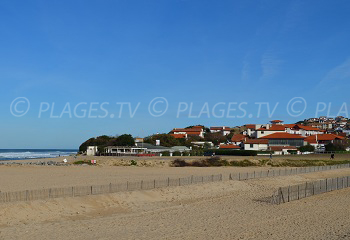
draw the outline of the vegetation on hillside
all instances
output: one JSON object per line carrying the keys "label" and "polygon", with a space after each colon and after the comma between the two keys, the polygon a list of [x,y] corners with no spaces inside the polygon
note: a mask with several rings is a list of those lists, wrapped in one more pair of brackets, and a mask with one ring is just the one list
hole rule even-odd
{"label": "vegetation on hillside", "polygon": [[99,151],[103,150],[104,147],[109,146],[134,146],[135,144],[134,138],[129,134],[125,134],[115,137],[114,137],[103,135],[95,138],[91,138],[80,145],[79,150],[80,152],[84,152],[86,151],[88,146],[98,146]]}

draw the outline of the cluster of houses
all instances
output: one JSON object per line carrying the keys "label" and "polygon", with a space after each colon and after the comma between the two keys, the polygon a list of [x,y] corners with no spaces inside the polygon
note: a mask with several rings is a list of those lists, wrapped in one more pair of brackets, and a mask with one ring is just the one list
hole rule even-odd
{"label": "cluster of houses", "polygon": [[330,118],[325,116],[322,116],[318,118],[313,118],[305,119],[304,122],[308,125],[313,127],[318,128],[325,130],[343,131],[344,130],[348,132],[348,130],[346,130],[349,126],[349,119],[342,116],[338,116],[334,118]]}
{"label": "cluster of houses", "polygon": [[[329,118],[325,117],[305,119],[302,124],[286,124],[281,120],[274,120],[267,124],[246,124],[238,129],[243,129],[239,133],[232,135],[234,129],[226,126],[217,126],[206,129],[202,126],[194,126],[186,128],[175,128],[168,133],[176,139],[196,139],[191,142],[192,146],[231,150],[253,150],[261,152],[274,152],[274,154],[287,154],[297,151],[300,146],[311,145],[315,147],[316,151],[324,151],[326,143],[343,143],[347,140],[350,133],[349,119],[340,116],[335,118]],[[135,138],[135,146],[122,147],[114,146],[105,147],[104,154],[138,154],[142,153],[153,154],[159,154],[163,152],[168,152],[171,154],[175,152],[187,152],[192,150],[192,147],[181,146],[169,147],[161,146],[161,142],[157,140],[156,145],[143,142],[143,138]],[[205,135],[208,131],[224,136],[226,140],[214,146],[213,142],[205,140]],[[87,152],[88,155],[95,155],[98,147],[90,146]]]}
{"label": "cluster of houses", "polygon": [[[219,144],[218,149],[244,150],[267,151],[273,151],[277,154],[287,154],[293,151],[298,151],[298,148],[309,144],[315,147],[316,151],[323,151],[327,143],[340,143],[346,140],[348,134],[346,130],[341,132],[335,131],[333,127],[329,129],[321,125],[314,126],[298,124],[286,124],[281,120],[274,120],[267,124],[248,124],[244,126],[245,130],[238,134],[233,135],[231,139],[223,143]],[[196,126],[189,128],[182,129],[176,128],[169,133],[176,138],[186,138],[194,135],[202,138],[204,134],[204,129],[200,126]],[[211,127],[209,132],[216,133],[222,133],[223,135],[227,135],[231,133],[231,128],[224,126],[220,127]],[[328,124],[329,120],[322,117],[317,121],[323,121]],[[338,117],[335,122],[339,123],[339,120],[343,121],[344,117]],[[347,123],[343,126],[343,127],[347,126]]]}

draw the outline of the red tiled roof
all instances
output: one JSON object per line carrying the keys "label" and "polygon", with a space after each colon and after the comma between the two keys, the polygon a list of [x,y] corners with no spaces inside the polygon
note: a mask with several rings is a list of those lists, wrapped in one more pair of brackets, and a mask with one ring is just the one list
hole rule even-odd
{"label": "red tiled roof", "polygon": [[237,135],[233,135],[231,139],[231,142],[240,142],[244,140],[247,136],[246,136],[242,134],[235,134]]}
{"label": "red tiled roof", "polygon": [[219,148],[222,149],[240,149],[240,146],[234,145],[220,145]]}
{"label": "red tiled roof", "polygon": [[186,134],[169,134],[175,138],[186,138]]}
{"label": "red tiled roof", "polygon": [[276,133],[270,134],[266,136],[259,138],[262,139],[304,139],[306,138],[302,136],[297,134],[291,134],[284,132],[279,132],[281,133]]}
{"label": "red tiled roof", "polygon": [[298,124],[284,124],[284,126],[288,128],[292,128],[296,126]]}
{"label": "red tiled roof", "polygon": [[[346,139],[342,136],[341,136],[333,134],[317,134],[317,140],[320,141],[328,141],[337,140],[335,139],[341,140]],[[316,135],[313,135],[308,137],[304,140],[310,143],[316,143]]]}
{"label": "red tiled roof", "polygon": [[245,127],[249,129],[254,129],[255,130],[256,129],[256,125],[254,124],[246,124]]}
{"label": "red tiled roof", "polygon": [[297,150],[297,148],[293,146],[271,146],[270,149],[272,151],[282,151],[284,149],[293,150]]}
{"label": "red tiled roof", "polygon": [[259,138],[261,139],[248,139],[243,143],[248,144],[268,144],[268,139],[263,139]]}
{"label": "red tiled roof", "polygon": [[189,132],[186,134],[191,135],[200,135],[201,132]]}
{"label": "red tiled roof", "polygon": [[311,126],[299,125],[295,125],[294,128],[298,128],[308,131],[319,131],[319,129]]}
{"label": "red tiled roof", "polygon": [[275,123],[279,123],[284,121],[281,120],[273,120],[269,122]]}

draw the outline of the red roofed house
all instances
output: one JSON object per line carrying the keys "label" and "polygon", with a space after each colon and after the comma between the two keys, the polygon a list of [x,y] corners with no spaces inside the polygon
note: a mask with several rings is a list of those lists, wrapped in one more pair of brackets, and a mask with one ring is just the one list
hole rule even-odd
{"label": "red roofed house", "polygon": [[286,127],[283,125],[273,125],[267,124],[267,125],[256,130],[255,135],[254,137],[259,138],[275,133],[280,132],[286,132]]}
{"label": "red roofed house", "polygon": [[288,133],[295,134],[299,134],[303,136],[309,136],[319,134],[323,134],[324,132],[320,129],[315,127],[309,126],[307,126],[296,124],[293,126],[289,126],[287,130]]}
{"label": "red roofed house", "polygon": [[231,139],[231,143],[238,146],[243,147],[244,147],[244,144],[243,143],[246,138],[247,140],[247,136],[242,134],[235,134],[237,135],[233,135]]}
{"label": "red roofed house", "polygon": [[269,143],[267,139],[248,139],[244,141],[244,150],[248,150],[263,151],[268,149],[268,143]]}
{"label": "red roofed house", "polygon": [[234,135],[233,135],[231,139],[231,143],[236,144],[234,145],[238,145],[242,142],[247,138],[247,136],[242,134],[236,134]]}
{"label": "red roofed house", "polygon": [[224,136],[228,135],[229,133],[230,135],[231,128],[226,126],[221,126],[223,127],[210,127],[210,132],[213,133],[221,132],[223,135]]}
{"label": "red roofed house", "polygon": [[254,135],[257,128],[257,125],[253,124],[247,124],[243,126],[247,129],[243,132],[243,134],[248,136],[251,137]]}
{"label": "red roofed house", "polygon": [[314,146],[317,148],[319,148],[329,143],[341,143],[347,139],[345,137],[333,134],[316,134],[318,135],[313,135],[306,138],[305,137],[305,141],[309,144]]}
{"label": "red roofed house", "polygon": [[287,152],[290,150],[297,151],[299,150],[295,147],[293,146],[272,146],[268,148],[270,149],[268,150],[274,151],[274,154],[277,155],[286,155],[291,153]]}
{"label": "red roofed house", "polygon": [[263,137],[259,139],[267,139],[269,144],[269,146],[292,146],[297,147],[304,146],[305,144],[304,139],[306,138],[302,136],[297,134],[292,134],[284,132],[277,132]]}
{"label": "red roofed house", "polygon": [[187,128],[175,128],[169,133],[172,134],[179,134],[186,135],[186,137],[190,135],[194,136],[198,136],[202,138],[204,137],[204,133],[203,128],[202,126],[193,126],[195,127]]}

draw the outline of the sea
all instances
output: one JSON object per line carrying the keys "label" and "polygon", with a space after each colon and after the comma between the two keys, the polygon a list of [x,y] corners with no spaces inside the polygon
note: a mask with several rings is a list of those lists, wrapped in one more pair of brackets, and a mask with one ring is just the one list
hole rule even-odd
{"label": "sea", "polygon": [[77,153],[79,151],[76,149],[0,149],[0,161],[3,160],[23,160],[34,159],[51,158],[55,158],[61,156],[67,156],[72,155]]}

